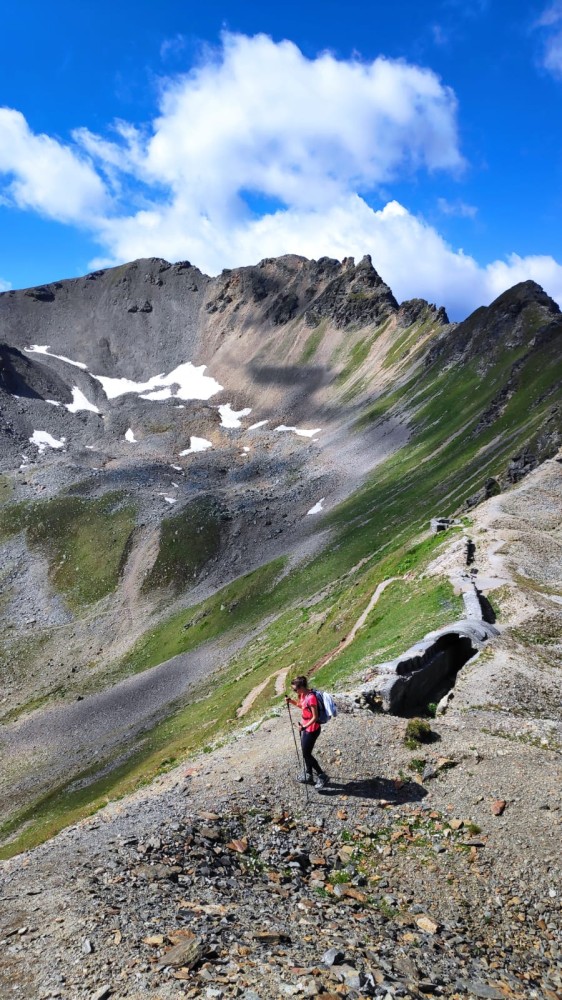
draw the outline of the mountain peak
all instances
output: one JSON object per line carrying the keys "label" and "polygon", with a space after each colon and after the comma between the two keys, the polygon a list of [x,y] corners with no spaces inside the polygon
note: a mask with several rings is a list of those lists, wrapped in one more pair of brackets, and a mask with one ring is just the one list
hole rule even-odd
{"label": "mountain peak", "polygon": [[439,357],[452,355],[480,356],[485,364],[497,356],[498,351],[505,349],[512,351],[526,344],[530,346],[539,335],[562,335],[560,307],[535,281],[529,280],[519,283],[502,293],[488,306],[481,306],[462,322],[452,327],[440,337],[428,354],[427,362],[431,363]]}
{"label": "mountain peak", "polygon": [[515,305],[519,304],[524,305],[534,301],[542,305],[554,314],[560,313],[560,309],[558,305],[544,290],[538,283],[530,279],[525,281],[520,282],[503,292],[490,304],[489,309],[493,309],[503,305],[510,304]]}

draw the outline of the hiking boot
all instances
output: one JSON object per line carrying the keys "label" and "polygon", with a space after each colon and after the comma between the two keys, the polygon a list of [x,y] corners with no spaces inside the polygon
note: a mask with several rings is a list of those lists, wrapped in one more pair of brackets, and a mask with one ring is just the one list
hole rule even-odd
{"label": "hiking boot", "polygon": [[324,788],[328,783],[329,779],[326,773],[322,772],[317,776],[315,783],[315,788],[320,789]]}
{"label": "hiking boot", "polygon": [[304,773],[298,775],[296,780],[301,783],[308,784],[314,784],[314,779],[312,774]]}

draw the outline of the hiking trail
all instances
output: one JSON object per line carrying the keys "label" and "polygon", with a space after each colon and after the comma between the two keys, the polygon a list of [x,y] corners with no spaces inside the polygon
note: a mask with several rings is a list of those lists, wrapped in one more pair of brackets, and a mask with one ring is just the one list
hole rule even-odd
{"label": "hiking trail", "polygon": [[[309,671],[309,676],[328,663],[339,653],[353,642],[358,631],[365,623],[368,616],[384,591],[393,582],[404,577],[390,577],[378,584],[367,605],[349,632],[334,649],[330,651],[317,661]],[[238,718],[244,717],[250,710],[259,696],[265,689],[273,678],[276,678],[275,691],[276,695],[282,695],[285,689],[285,683],[290,668],[284,668],[270,675],[252,689],[243,701],[236,713]]]}

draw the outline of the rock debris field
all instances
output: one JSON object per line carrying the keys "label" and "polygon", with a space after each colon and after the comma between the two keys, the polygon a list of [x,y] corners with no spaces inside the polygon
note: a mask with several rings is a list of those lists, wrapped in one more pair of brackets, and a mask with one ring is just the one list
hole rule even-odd
{"label": "rock debris field", "polygon": [[163,777],[150,788],[114,804],[31,853],[2,863],[0,898],[0,993],[2,997],[178,1000],[189,997],[254,999],[290,996],[417,998],[434,996],[555,1000],[562,995],[562,957],[560,949],[560,758],[556,750],[487,733],[485,712],[450,714],[432,723],[434,742],[411,751],[404,745],[405,720],[365,713],[339,715],[323,732],[317,751],[332,780],[324,793],[295,782],[296,758],[288,720],[283,714]]}

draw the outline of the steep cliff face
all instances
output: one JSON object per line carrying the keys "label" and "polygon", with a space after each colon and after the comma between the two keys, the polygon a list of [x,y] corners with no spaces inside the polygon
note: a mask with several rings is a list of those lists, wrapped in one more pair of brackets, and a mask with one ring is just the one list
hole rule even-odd
{"label": "steep cliff face", "polygon": [[23,350],[33,344],[49,344],[53,353],[64,354],[85,364],[91,372],[110,375],[120,366],[127,366],[129,378],[139,378],[150,364],[164,361],[172,367],[182,359],[186,349],[190,354],[196,345],[200,314],[209,279],[187,263],[171,265],[160,259],[147,259],[107,270],[94,272],[86,277],[61,281],[42,287],[4,293],[0,298],[0,325],[3,340]]}

